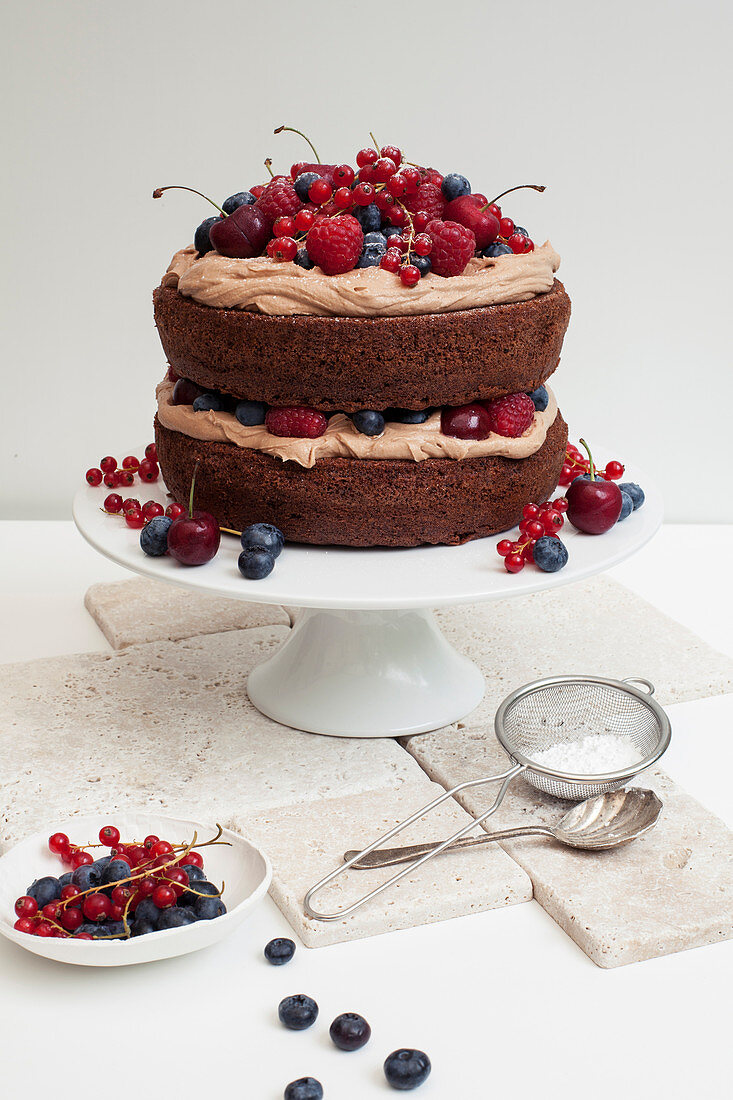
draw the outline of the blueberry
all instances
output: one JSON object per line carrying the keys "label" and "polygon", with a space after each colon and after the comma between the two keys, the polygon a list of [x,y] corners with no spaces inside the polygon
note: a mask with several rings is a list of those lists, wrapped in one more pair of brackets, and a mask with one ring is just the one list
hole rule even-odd
{"label": "blueberry", "polygon": [[332,1041],[340,1049],[346,1051],[353,1051],[361,1048],[368,1042],[371,1036],[371,1029],[369,1024],[361,1015],[349,1012],[337,1016],[332,1023],[329,1032]]}
{"label": "blueberry", "polygon": [[93,864],[90,865],[86,864],[75,869],[72,874],[72,883],[77,886],[82,891],[88,890],[92,887],[100,885],[103,869],[98,868]]}
{"label": "blueberry", "polygon": [[243,191],[227,197],[222,204],[222,208],[227,215],[232,214],[239,206],[255,204],[256,198],[248,191]]}
{"label": "blueberry", "polygon": [[533,402],[536,411],[541,412],[546,409],[549,401],[548,393],[545,387],[542,385],[528,394]]}
{"label": "blueberry", "polygon": [[316,1079],[312,1077],[304,1077],[293,1081],[286,1086],[283,1096],[284,1100],[323,1100],[324,1093],[321,1083]]}
{"label": "blueberry", "polygon": [[205,879],[195,881],[192,887],[193,892],[184,890],[179,900],[179,904],[188,905],[193,906],[199,896],[203,895],[210,896],[217,896],[219,893],[219,889]]}
{"label": "blueberry", "polygon": [[634,509],[633,500],[630,495],[623,490],[621,490],[622,506],[617,522],[620,522],[628,517]]}
{"label": "blueberry", "polygon": [[241,551],[238,560],[238,567],[240,572],[245,579],[256,580],[264,579],[271,573],[275,564],[275,559],[269,551],[258,548]]}
{"label": "blueberry", "polygon": [[50,876],[45,876],[36,880],[26,889],[26,894],[36,900],[39,909],[41,909],[50,902],[60,897],[61,888],[57,878]]}
{"label": "blueberry", "polygon": [[590,473],[583,473],[573,478],[570,484],[574,484],[577,480],[590,480]]}
{"label": "blueberry", "polygon": [[543,572],[555,572],[561,569],[568,563],[568,552],[561,540],[551,536],[542,536],[535,544],[533,551],[534,562]]}
{"label": "blueberry", "polygon": [[380,412],[372,410],[361,410],[351,415],[352,422],[359,432],[367,436],[378,436],[384,431],[385,425],[385,418]]}
{"label": "blueberry", "polygon": [[178,908],[172,907],[161,911],[156,924],[156,930],[159,931],[186,926],[196,922],[197,919],[192,910],[185,908]]}
{"label": "blueberry", "polygon": [[529,235],[527,230],[521,226],[515,225],[514,228],[514,233],[526,237],[530,236]]}
{"label": "blueberry", "polygon": [[112,859],[104,870],[102,876],[102,884],[109,884],[115,883],[130,877],[131,873],[130,865],[124,860],[118,859]]}
{"label": "blueberry", "polygon": [[319,1010],[316,1001],[304,994],[298,994],[285,997],[278,1006],[278,1015],[282,1024],[290,1030],[305,1030],[314,1024],[317,1018]]}
{"label": "blueberry", "polygon": [[431,410],[411,410],[399,408],[391,408],[385,411],[385,419],[389,421],[406,424],[421,424],[426,422],[431,414]]}
{"label": "blueberry", "polygon": [[147,556],[162,556],[166,554],[168,546],[168,530],[172,522],[171,518],[163,515],[155,517],[145,524],[140,533],[140,547]]}
{"label": "blueberry", "polygon": [[414,253],[411,253],[409,257],[409,263],[416,267],[419,271],[421,276],[422,277],[430,272],[432,267],[430,256],[421,256]]}
{"label": "blueberry", "polygon": [[121,921],[107,921],[98,926],[97,936],[98,938],[107,937],[113,937],[122,936],[124,932],[124,923]]}
{"label": "blueberry", "polygon": [[619,489],[631,497],[634,510],[636,510],[644,504],[645,498],[644,492],[637,483],[619,483]]}
{"label": "blueberry", "polygon": [[305,248],[298,250],[293,262],[297,265],[307,270],[312,269],[315,265]]}
{"label": "blueberry", "polygon": [[513,254],[510,245],[497,241],[487,246],[483,251],[482,255],[487,258],[494,258],[502,255]]}
{"label": "blueberry", "polygon": [[294,183],[294,188],[298,196],[302,202],[308,202],[309,198],[308,192],[311,186],[316,180],[320,178],[318,174],[313,172],[307,172],[299,174]]}
{"label": "blueberry", "polygon": [[193,402],[193,408],[194,412],[205,411],[222,411],[225,407],[225,402],[221,395],[213,392],[203,394],[195,398]]}
{"label": "blueberry", "polygon": [[400,1091],[408,1091],[414,1089],[423,1083],[429,1075],[431,1070],[430,1060],[424,1052],[411,1049],[400,1049],[391,1053],[384,1062],[384,1071],[387,1081],[393,1089]]}
{"label": "blueberry", "polygon": [[279,556],[284,545],[285,540],[281,530],[272,524],[262,523],[257,523],[249,526],[241,534],[241,544],[243,549],[262,549],[268,551],[275,559]]}
{"label": "blueberry", "polygon": [[386,251],[386,246],[382,245],[367,245],[364,249],[355,266],[360,269],[379,266],[382,258]]}
{"label": "blueberry", "polygon": [[264,949],[264,953],[265,957],[272,965],[279,966],[286,964],[293,958],[296,948],[295,944],[291,939],[285,938],[276,938],[268,942]]}
{"label": "blueberry", "polygon": [[137,904],[134,914],[136,922],[141,921],[148,922],[154,926],[157,922],[160,910],[150,898],[145,898]]}
{"label": "blueberry", "polygon": [[387,244],[387,237],[384,233],[377,231],[371,231],[364,234],[364,246],[375,245],[383,246],[386,250]]}
{"label": "blueberry", "polygon": [[226,907],[220,897],[198,897],[193,907],[193,912],[197,920],[209,920],[214,919],[226,913]]}
{"label": "blueberry", "polygon": [[398,227],[394,226],[388,226],[382,230],[382,234],[386,237],[389,245],[389,239],[393,236],[402,236],[402,229]]}
{"label": "blueberry", "polygon": [[105,934],[104,926],[93,922],[84,922],[75,930],[75,934],[85,933],[97,938],[101,935]]}
{"label": "blueberry", "polygon": [[72,872],[66,872],[58,878],[59,887],[62,889],[67,885],[71,884],[72,878]]}
{"label": "blueberry", "polygon": [[238,402],[235,408],[234,413],[237,420],[244,426],[254,426],[263,424],[266,416],[267,406],[262,402],[242,400]]}
{"label": "blueberry", "polygon": [[202,868],[194,865],[184,865],[183,869],[188,874],[189,883],[203,881],[205,881],[205,874]]}
{"label": "blueberry", "polygon": [[217,215],[206,219],[197,227],[194,237],[194,246],[199,255],[202,256],[211,251],[214,247],[211,243],[209,235],[210,229],[215,222],[222,220]]}
{"label": "blueberry", "polygon": [[471,195],[471,186],[468,180],[463,176],[457,173],[450,173],[442,179],[441,188],[443,195],[448,202],[462,195]]}
{"label": "blueberry", "polygon": [[381,212],[375,203],[371,203],[366,206],[359,207],[355,207],[353,211],[353,215],[359,223],[364,233],[375,231],[379,231],[381,226]]}
{"label": "blueberry", "polygon": [[135,919],[131,926],[131,933],[132,937],[136,937],[148,934],[156,931],[156,926],[151,921],[142,919]]}

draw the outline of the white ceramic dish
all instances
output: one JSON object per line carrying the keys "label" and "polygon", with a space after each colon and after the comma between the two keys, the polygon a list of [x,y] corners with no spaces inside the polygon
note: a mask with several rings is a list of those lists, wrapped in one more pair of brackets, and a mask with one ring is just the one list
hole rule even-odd
{"label": "white ceramic dish", "polygon": [[111,821],[119,828],[123,838],[141,839],[152,833],[174,842],[189,841],[195,829],[201,842],[216,834],[215,826],[154,814],[116,813],[112,816],[81,816],[54,823],[46,830],[20,842],[0,857],[0,934],[27,950],[56,961],[88,966],[121,966],[159,960],[193,952],[217,942],[238,927],[267,892],[273,874],[267,856],[256,845],[225,829],[222,837],[230,845],[212,845],[202,851],[207,877],[217,885],[225,884],[223,897],[228,912],[218,918],[122,941],[74,941],[70,939],[43,938],[16,931],[13,926],[15,922],[14,903],[34,879],[49,875],[58,876],[68,869],[47,848],[48,835],[57,831],[65,832],[74,843],[96,842],[101,827]]}

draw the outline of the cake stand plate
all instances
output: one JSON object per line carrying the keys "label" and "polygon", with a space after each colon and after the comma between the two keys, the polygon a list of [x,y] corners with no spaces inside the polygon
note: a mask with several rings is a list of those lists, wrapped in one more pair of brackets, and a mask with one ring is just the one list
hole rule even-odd
{"label": "cake stand plate", "polygon": [[[477,667],[453,648],[438,629],[432,608],[524,595],[578,581],[606,570],[632,555],[654,536],[662,521],[662,497],[642,472],[628,466],[623,480],[640,482],[647,494],[644,506],[603,536],[585,536],[566,522],[561,534],[570,554],[567,567],[552,575],[530,566],[514,576],[507,573],[495,549],[499,536],[477,540],[458,547],[421,547],[409,549],[364,549],[287,545],[270,577],[258,582],[243,580],[238,570],[239,539],[224,535],[218,555],[203,567],[187,568],[169,557],[147,558],[139,547],[139,532],[100,511],[107,489],[84,486],[75,497],[72,515],[83,537],[100,553],[132,571],[151,578],[222,596],[301,609],[288,639],[272,658],[257,667],[248,678],[248,693],[256,708],[280,723],[314,733],[353,737],[402,736],[433,730],[465,716],[481,701],[485,680]],[[135,485],[136,495],[166,503],[165,487]]]}

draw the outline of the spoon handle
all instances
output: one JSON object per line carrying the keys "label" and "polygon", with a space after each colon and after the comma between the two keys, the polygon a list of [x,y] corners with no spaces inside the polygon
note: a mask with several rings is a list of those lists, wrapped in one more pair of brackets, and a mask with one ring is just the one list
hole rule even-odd
{"label": "spoon handle", "polygon": [[[387,849],[377,849],[351,865],[353,870],[365,870],[403,863],[411,862],[435,850],[443,842],[438,841]],[[554,831],[548,827],[538,826],[528,826],[499,831],[471,838],[464,838],[447,847],[446,852],[483,845],[512,838],[536,835],[554,836]],[[344,855],[344,860],[348,862],[359,854],[357,850],[349,850]]]}

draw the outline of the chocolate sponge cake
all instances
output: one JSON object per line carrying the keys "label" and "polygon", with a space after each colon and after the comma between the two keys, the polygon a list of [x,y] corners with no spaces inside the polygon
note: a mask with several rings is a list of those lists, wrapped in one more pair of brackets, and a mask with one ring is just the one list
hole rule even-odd
{"label": "chocolate sponge cake", "polygon": [[391,145],[388,153],[361,150],[356,165],[294,165],[290,173],[232,196],[196,230],[194,244],[177,252],[154,295],[154,317],[170,369],[158,387],[155,432],[160,467],[170,494],[179,501],[187,499],[195,467],[197,507],[212,513],[222,527],[239,530],[256,523],[274,524],[288,540],[323,545],[409,547],[424,544],[458,544],[509,529],[520,520],[524,505],[550,497],[566,457],[567,429],[547,381],[558,366],[571,303],[556,275],[560,260],[549,241],[538,247],[496,204],[472,192],[466,177],[402,163],[402,154]]}

